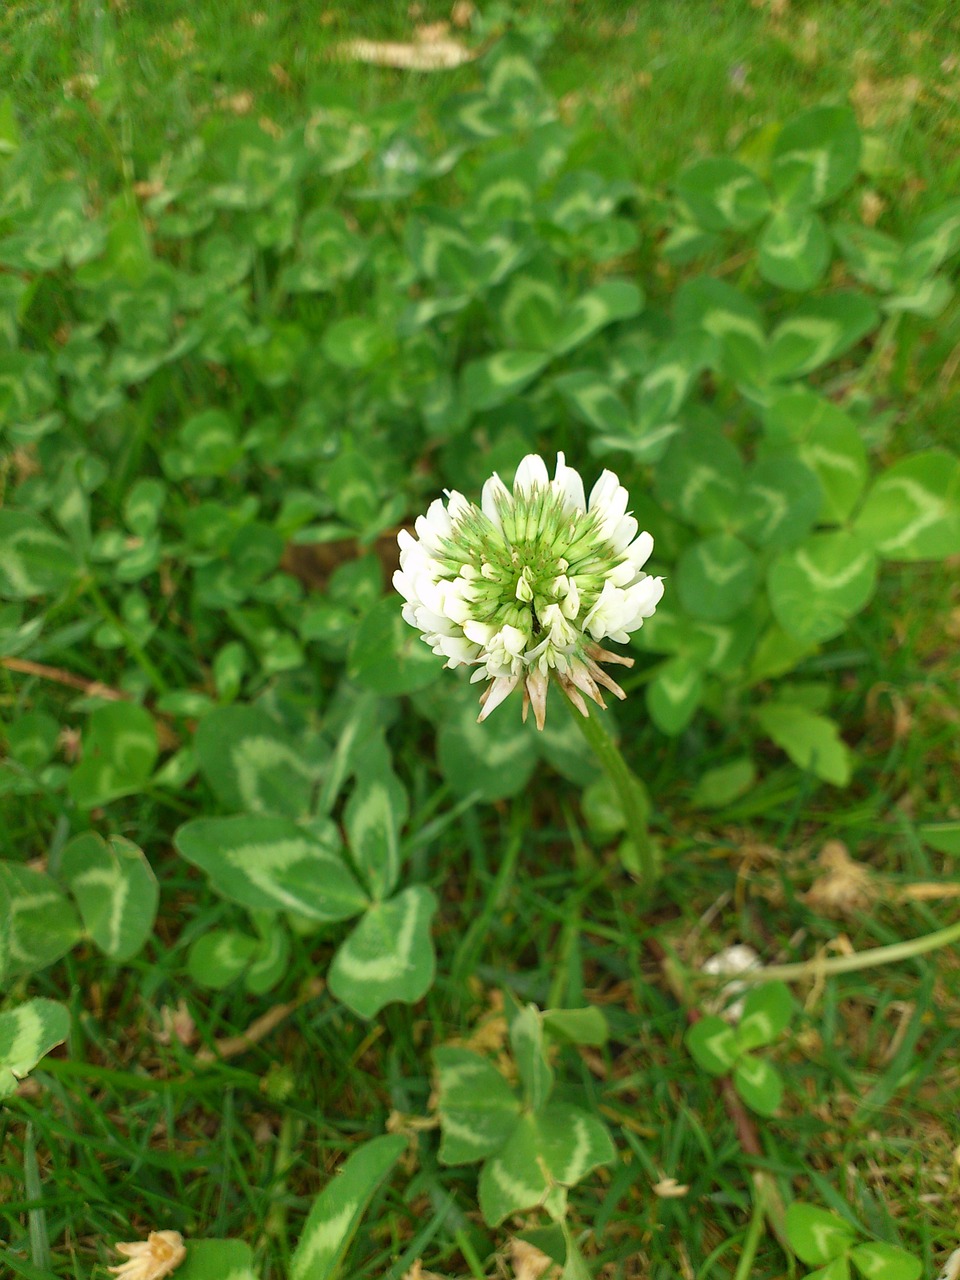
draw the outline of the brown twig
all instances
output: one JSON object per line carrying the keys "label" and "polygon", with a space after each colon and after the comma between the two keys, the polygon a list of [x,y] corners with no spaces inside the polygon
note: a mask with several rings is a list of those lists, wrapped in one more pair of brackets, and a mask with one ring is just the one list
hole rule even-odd
{"label": "brown twig", "polygon": [[[50,681],[79,691],[88,696],[110,701],[133,701],[131,695],[97,681],[86,680],[64,669],[47,666],[30,660],[5,657],[0,660],[0,666],[12,671]],[[180,740],[169,724],[169,712],[154,712],[159,745],[162,750],[175,750],[180,744]]]}
{"label": "brown twig", "polygon": [[[733,1124],[739,1145],[744,1154],[754,1159],[762,1159],[764,1155],[757,1129],[749,1113],[739,1097],[729,1076],[722,1076],[716,1082],[726,1111]],[[786,1236],[784,1221],[785,1210],[780,1192],[773,1175],[763,1168],[752,1168],[751,1177],[771,1229],[785,1249],[791,1252]],[[695,1025],[703,1016],[692,1000],[689,992],[672,958],[658,940],[649,937],[644,940],[647,948],[657,961],[671,991],[683,1010],[689,1025]]]}
{"label": "brown twig", "polygon": [[296,1000],[275,1005],[263,1015],[253,1020],[245,1030],[238,1035],[216,1040],[213,1048],[201,1048],[195,1056],[196,1063],[204,1065],[235,1056],[256,1045],[263,1039],[280,1023],[304,1004],[318,997],[326,987],[322,978],[314,978]]}
{"label": "brown twig", "polygon": [[63,669],[48,666],[28,660],[11,657],[5,657],[0,660],[0,665],[9,670],[47,680],[81,691],[87,695],[114,701],[130,700],[130,695],[99,682],[83,679]]}

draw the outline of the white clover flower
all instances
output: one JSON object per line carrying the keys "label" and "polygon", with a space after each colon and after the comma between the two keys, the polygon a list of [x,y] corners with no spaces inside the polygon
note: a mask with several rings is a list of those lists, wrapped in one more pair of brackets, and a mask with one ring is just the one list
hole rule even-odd
{"label": "white clover flower", "polygon": [[604,707],[600,685],[623,699],[623,691],[598,664],[605,661],[631,666],[633,661],[598,647],[605,638],[622,643],[652,615],[663,594],[663,579],[642,572],[654,542],[627,510],[629,497],[614,473],[605,470],[586,499],[582,478],[559,453],[553,481],[541,456],[528,454],[518,466],[511,492],[496,473],[484,484],[479,508],[455,491],[447,491],[447,502],[437,498],[416,522],[416,539],[406,529],[399,532],[400,568],[392,581],[405,600],[403,616],[449,667],[476,666],[472,681],[490,681],[481,697],[481,721],[519,685],[523,687],[523,717],[532,704],[538,728],[543,729],[548,682],[552,674],[585,717],[588,713],[582,694]]}

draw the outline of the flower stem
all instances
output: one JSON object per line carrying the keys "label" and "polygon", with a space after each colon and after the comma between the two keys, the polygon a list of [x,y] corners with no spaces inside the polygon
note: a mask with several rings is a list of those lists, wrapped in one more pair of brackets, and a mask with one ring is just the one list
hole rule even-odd
{"label": "flower stem", "polygon": [[564,698],[569,712],[615,789],[626,824],[627,835],[636,851],[636,874],[643,885],[649,890],[659,876],[656,853],[648,828],[648,808],[641,784],[626,762],[598,713],[584,717],[576,708],[564,691]]}
{"label": "flower stem", "polygon": [[765,1218],[763,1199],[759,1193],[754,1197],[752,1214],[735,1275],[733,1280],[749,1280],[763,1230]]}
{"label": "flower stem", "polygon": [[818,977],[860,971],[913,958],[925,953],[960,941],[960,921],[952,925],[931,933],[900,942],[849,954],[827,958],[823,957],[796,963],[768,966],[745,971],[737,975],[737,980],[749,984],[777,981],[789,982]]}

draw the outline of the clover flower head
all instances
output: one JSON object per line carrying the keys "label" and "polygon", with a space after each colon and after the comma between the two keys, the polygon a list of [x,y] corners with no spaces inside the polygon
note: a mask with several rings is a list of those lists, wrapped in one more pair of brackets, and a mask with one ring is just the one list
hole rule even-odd
{"label": "clover flower head", "polygon": [[538,729],[543,729],[549,679],[555,678],[581,713],[588,715],[584,695],[604,707],[601,686],[623,699],[624,693],[599,664],[603,662],[632,666],[632,660],[604,650],[598,642],[607,639],[622,643],[652,615],[663,593],[663,579],[642,572],[653,548],[653,539],[628,511],[629,496],[613,472],[604,470],[587,499],[582,479],[559,452],[553,480],[541,456],[528,454],[518,467],[510,490],[496,473],[484,484],[479,508],[456,491],[446,491],[447,500],[437,499],[415,523],[416,538],[407,529],[399,532],[400,568],[392,581],[404,599],[403,616],[449,667],[474,666],[472,681],[488,681],[481,697],[481,721],[519,685],[523,691],[523,719],[532,705]]}

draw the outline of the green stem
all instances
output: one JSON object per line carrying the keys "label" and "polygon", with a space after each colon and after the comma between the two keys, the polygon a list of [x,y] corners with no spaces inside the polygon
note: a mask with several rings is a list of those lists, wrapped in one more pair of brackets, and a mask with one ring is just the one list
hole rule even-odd
{"label": "green stem", "polygon": [[761,1195],[757,1194],[754,1198],[752,1215],[744,1241],[743,1248],[733,1280],[748,1280],[751,1272],[761,1237],[765,1217],[764,1208]]}
{"label": "green stem", "polygon": [[166,682],[158,669],[150,659],[123,620],[111,607],[100,590],[95,580],[91,577],[87,582],[87,589],[104,619],[114,626],[122,635],[126,649],[140,667],[157,694],[164,694],[167,689]]}
{"label": "green stem", "polygon": [[511,814],[511,829],[508,839],[504,842],[502,855],[492,887],[485,895],[484,907],[467,930],[455,954],[451,970],[451,980],[455,985],[461,984],[474,969],[479,944],[487,938],[490,925],[497,913],[503,909],[516,871],[521,850],[525,844],[529,816],[527,806],[515,801]]}
{"label": "green stem", "polygon": [[951,944],[960,940],[960,921],[945,928],[917,938],[852,954],[783,965],[768,966],[743,972],[737,975],[737,981],[752,984],[778,980],[788,982],[810,977],[827,976],[858,971],[909,959]]}
{"label": "green stem", "polygon": [[287,1176],[294,1162],[299,1126],[298,1121],[294,1113],[286,1111],[281,1122],[275,1166],[275,1177],[271,1194],[271,1201],[264,1223],[264,1233],[270,1240],[285,1237],[287,1224]]}
{"label": "green stem", "polygon": [[638,877],[646,888],[651,888],[657,879],[658,869],[654,847],[649,835],[646,804],[639,781],[626,763],[619,749],[602,721],[602,713],[594,712],[584,718],[564,692],[564,698],[571,716],[616,790],[622,812],[626,821],[626,829],[637,853]]}
{"label": "green stem", "polygon": [[486,1273],[469,1237],[464,1229],[458,1229],[454,1234],[454,1239],[464,1259],[470,1268],[471,1275],[477,1280],[484,1280]]}

